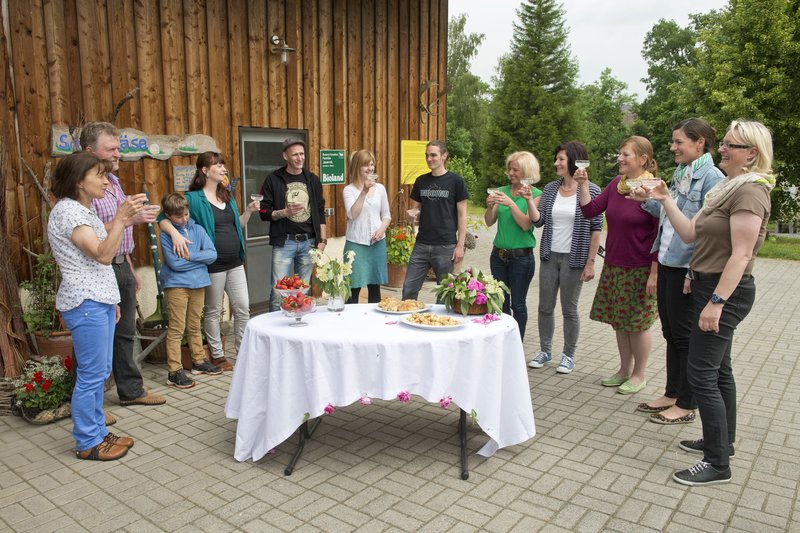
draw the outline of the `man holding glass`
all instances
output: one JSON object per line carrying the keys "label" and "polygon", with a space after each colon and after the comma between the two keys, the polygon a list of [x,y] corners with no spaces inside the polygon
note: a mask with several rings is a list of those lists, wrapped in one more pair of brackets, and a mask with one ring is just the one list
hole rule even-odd
{"label": "man holding glass", "polygon": [[433,140],[426,145],[426,162],[431,171],[418,177],[414,184],[410,195],[411,207],[408,213],[411,218],[419,221],[419,230],[406,273],[402,294],[403,299],[416,299],[426,277],[429,267],[433,269],[438,283],[447,274],[452,273],[454,264],[463,259],[465,238],[467,227],[467,201],[469,197],[464,179],[457,174],[448,171],[445,165],[448,155],[446,145],[443,141]]}
{"label": "man holding glass", "polygon": [[313,266],[308,252],[314,246],[323,252],[327,243],[324,213],[325,204],[320,178],[304,168],[306,146],[304,141],[298,138],[289,138],[284,141],[282,155],[287,164],[268,175],[261,189],[262,198],[259,212],[261,219],[270,222],[269,237],[273,248],[272,261],[270,311],[277,311],[280,307],[280,298],[274,288],[278,280],[285,276],[296,273],[306,282],[310,281]]}
{"label": "man holding glass", "polygon": [[[124,231],[121,244],[112,263],[120,294],[119,311],[120,315],[114,331],[112,371],[121,405],[160,405],[166,402],[166,397],[148,392],[144,389],[142,376],[133,354],[136,325],[137,292],[141,289],[141,281],[136,274],[131,261],[134,244],[131,224]],[[116,173],[119,168],[120,150],[119,133],[115,126],[106,122],[91,122],[81,128],[80,145],[84,151],[91,152],[112,164],[112,172]],[[103,198],[93,200],[93,207],[104,224],[108,224],[116,217],[117,209],[127,198],[116,175],[109,172],[108,177],[109,185]],[[159,209],[155,204],[133,223],[150,223],[154,221]],[[108,414],[106,420],[107,425],[113,424],[116,420]]]}

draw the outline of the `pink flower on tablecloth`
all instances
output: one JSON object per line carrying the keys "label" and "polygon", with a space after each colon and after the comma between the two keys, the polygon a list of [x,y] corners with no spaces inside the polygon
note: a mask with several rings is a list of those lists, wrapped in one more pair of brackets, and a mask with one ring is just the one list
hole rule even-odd
{"label": "pink flower on tablecloth", "polygon": [[372,399],[366,396],[361,396],[359,400],[360,404],[364,405],[368,405],[372,404]]}
{"label": "pink flower on tablecloth", "polygon": [[331,404],[330,403],[326,405],[324,409],[325,414],[331,415],[334,413],[335,409],[335,407]]}
{"label": "pink flower on tablecloth", "polygon": [[477,293],[475,297],[475,304],[480,305],[485,304],[488,300],[488,299],[485,293]]}
{"label": "pink flower on tablecloth", "polygon": [[442,408],[447,409],[452,401],[452,397],[448,395],[440,399],[439,403]]}
{"label": "pink flower on tablecloth", "polygon": [[405,403],[410,401],[410,393],[407,391],[402,391],[398,393],[397,398],[400,401]]}
{"label": "pink flower on tablecloth", "polygon": [[488,313],[481,318],[476,318],[472,320],[474,323],[483,324],[485,325],[495,321],[501,320],[501,317],[495,314]]}

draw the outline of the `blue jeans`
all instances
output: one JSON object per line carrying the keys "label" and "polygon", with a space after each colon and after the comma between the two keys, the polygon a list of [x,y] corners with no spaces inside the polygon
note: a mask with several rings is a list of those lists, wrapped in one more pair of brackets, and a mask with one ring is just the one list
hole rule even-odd
{"label": "blue jeans", "polygon": [[284,246],[274,246],[272,253],[271,293],[269,305],[270,312],[280,310],[280,296],[274,289],[278,279],[297,273],[306,283],[310,282],[313,266],[309,252],[315,245],[316,241],[312,239],[304,241],[286,240]]}
{"label": "blue jeans", "polygon": [[100,444],[107,434],[103,405],[105,381],[111,373],[113,352],[116,311],[116,305],[104,304],[91,300],[85,300],[77,307],[61,314],[73,338],[73,345],[77,363],[75,387],[73,391],[71,407],[73,424],[73,437],[76,443],[76,451],[83,451]]}
{"label": "blue jeans", "polygon": [[719,322],[719,332],[701,331],[698,324],[699,315],[707,304],[717,285],[717,280],[692,281],[692,330],[690,336],[687,368],[689,383],[694,393],[702,423],[705,460],[716,468],[727,468],[729,464],[729,445],[735,441],[736,431],[736,388],[731,361],[731,350],[734,332],[739,323],[749,314],[755,299],[755,284],[752,276],[742,280],[724,305]]}
{"label": "blue jeans", "polygon": [[420,290],[426,278],[429,267],[433,269],[436,276],[437,283],[447,274],[452,273],[453,267],[452,257],[456,244],[442,245],[432,245],[417,242],[414,246],[407,269],[402,292],[402,299],[417,299]]}
{"label": "blue jeans", "polygon": [[533,255],[528,255],[503,259],[493,252],[490,256],[490,267],[491,273],[496,279],[505,283],[510,290],[510,295],[506,295],[503,304],[503,313],[512,314],[518,325],[521,338],[524,339],[528,316],[526,301],[528,290],[535,271],[535,261]]}

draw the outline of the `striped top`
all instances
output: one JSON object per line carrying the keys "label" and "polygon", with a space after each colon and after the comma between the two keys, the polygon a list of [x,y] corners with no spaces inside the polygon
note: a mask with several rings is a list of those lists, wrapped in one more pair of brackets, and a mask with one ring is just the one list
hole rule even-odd
{"label": "striped top", "polygon": [[[586,265],[591,237],[591,233],[595,231],[601,231],[603,226],[603,217],[602,213],[590,219],[585,218],[582,213],[580,203],[580,193],[576,194],[576,212],[570,252],[568,261],[571,268],[582,268]],[[563,179],[551,182],[544,187],[539,206],[541,217],[534,225],[538,227],[544,227],[540,243],[540,261],[546,261],[550,258],[553,229],[552,210]],[[591,199],[596,198],[600,193],[600,188],[595,184],[590,182],[589,186]]]}
{"label": "striped top", "polygon": [[[104,223],[110,222],[116,217],[116,213],[119,206],[126,201],[127,197],[123,191],[118,177],[110,173],[108,175],[109,186],[104,197],[99,199],[93,199],[92,203],[100,220]],[[127,226],[123,232],[123,237],[120,246],[115,255],[127,255],[132,253],[134,248],[133,231],[133,226]]]}

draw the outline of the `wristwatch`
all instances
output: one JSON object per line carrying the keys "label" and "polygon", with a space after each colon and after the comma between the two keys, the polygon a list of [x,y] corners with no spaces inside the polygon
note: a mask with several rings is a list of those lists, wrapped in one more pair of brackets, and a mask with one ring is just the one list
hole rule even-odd
{"label": "wristwatch", "polygon": [[726,304],[727,300],[724,299],[718,295],[714,293],[710,298],[710,302],[713,304]]}

